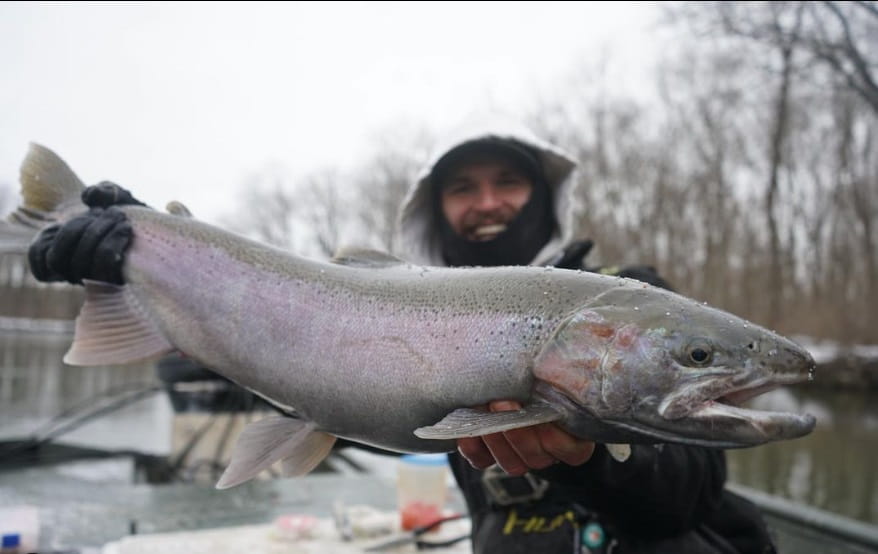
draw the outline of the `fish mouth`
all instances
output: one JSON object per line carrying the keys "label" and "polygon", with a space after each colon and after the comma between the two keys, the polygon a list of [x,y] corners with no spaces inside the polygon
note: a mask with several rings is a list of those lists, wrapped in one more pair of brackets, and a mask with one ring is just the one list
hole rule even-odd
{"label": "fish mouth", "polygon": [[782,386],[801,382],[806,379],[797,375],[778,376],[770,381],[764,379],[728,390],[720,395],[703,401],[687,414],[687,418],[697,421],[701,420],[716,430],[727,429],[731,437],[738,437],[733,441],[745,445],[753,445],[775,440],[783,440],[796,438],[806,435],[812,431],[816,424],[816,418],[809,414],[799,414],[784,412],[753,409],[742,405],[747,401]]}
{"label": "fish mouth", "polygon": [[815,364],[811,357],[796,349],[777,349],[772,356],[777,359],[774,367],[768,368],[762,363],[747,363],[741,366],[718,366],[702,372],[690,372],[684,376],[677,389],[659,404],[658,413],[665,422],[658,425],[667,429],[675,427],[684,433],[708,443],[729,447],[753,446],[771,441],[797,438],[812,432],[817,420],[811,415],[775,411],[759,410],[744,406],[745,402],[780,387],[797,384],[812,379]]}

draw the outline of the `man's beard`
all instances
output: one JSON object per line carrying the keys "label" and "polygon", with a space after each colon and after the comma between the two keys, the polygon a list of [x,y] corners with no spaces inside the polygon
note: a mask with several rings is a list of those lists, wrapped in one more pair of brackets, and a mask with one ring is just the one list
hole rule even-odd
{"label": "man's beard", "polygon": [[526,265],[530,263],[550,239],[554,230],[554,221],[551,198],[548,185],[541,183],[535,183],[531,197],[515,217],[506,223],[506,229],[494,238],[489,240],[469,240],[457,234],[440,211],[439,218],[439,230],[443,257],[448,266],[477,266]]}

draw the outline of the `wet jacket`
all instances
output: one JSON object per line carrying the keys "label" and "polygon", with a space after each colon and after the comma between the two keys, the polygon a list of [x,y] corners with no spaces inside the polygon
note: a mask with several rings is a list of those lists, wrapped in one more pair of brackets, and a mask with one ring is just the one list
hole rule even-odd
{"label": "wet jacket", "polygon": [[[473,521],[473,549],[475,553],[503,553],[694,552],[701,553],[772,552],[771,542],[755,507],[723,490],[727,472],[723,451],[671,444],[662,446],[632,445],[632,457],[621,463],[614,460],[600,444],[590,460],[577,468],[561,464],[532,473],[526,478],[507,478],[491,470],[487,473],[474,469],[457,453],[449,454],[450,464]],[[552,192],[553,210],[557,224],[553,237],[533,260],[532,265],[582,266],[582,258],[589,248],[588,242],[572,243],[571,227],[575,211],[575,162],[561,150],[544,142],[516,124],[493,120],[461,128],[440,145],[436,154],[407,193],[399,218],[399,254],[414,263],[444,266],[430,202],[430,168],[445,152],[466,141],[487,137],[510,138],[531,146],[537,153]],[[649,267],[628,268],[628,274],[661,286],[667,285]],[[503,504],[494,491],[498,485],[519,501]]]}

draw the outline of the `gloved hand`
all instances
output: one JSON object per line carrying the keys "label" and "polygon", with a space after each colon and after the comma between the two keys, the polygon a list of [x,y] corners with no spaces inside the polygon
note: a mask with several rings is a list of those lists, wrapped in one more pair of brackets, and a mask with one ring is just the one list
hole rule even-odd
{"label": "gloved hand", "polygon": [[54,224],[44,229],[29,247],[28,258],[32,274],[39,282],[65,281],[75,284],[82,284],[82,279],[91,279],[120,285],[124,283],[122,272],[123,257],[133,235],[131,226],[124,212],[113,206],[126,205],[146,205],[133,197],[130,192],[116,184],[107,181],[88,187],[82,192],[82,201],[91,208],[87,213],[77,216],[64,223]]}
{"label": "gloved hand", "polygon": [[663,278],[659,275],[657,271],[654,267],[645,265],[638,265],[636,266],[630,266],[620,269],[617,274],[617,276],[630,278],[645,282],[674,292],[673,287]]}
{"label": "gloved hand", "polygon": [[568,269],[584,269],[584,259],[591,250],[594,244],[592,240],[586,239],[572,242],[565,248],[557,260],[552,265],[559,268]]}

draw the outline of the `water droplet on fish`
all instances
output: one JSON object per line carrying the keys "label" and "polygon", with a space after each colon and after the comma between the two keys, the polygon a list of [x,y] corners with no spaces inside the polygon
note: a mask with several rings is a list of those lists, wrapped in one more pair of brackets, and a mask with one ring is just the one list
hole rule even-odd
{"label": "water droplet on fish", "polygon": [[548,291],[544,291],[543,293],[544,295],[548,295]]}
{"label": "water droplet on fish", "polygon": [[778,352],[777,349],[772,349],[768,351],[768,356],[773,356],[777,355]]}
{"label": "water droplet on fish", "polygon": [[707,306],[708,304],[708,302],[707,301],[704,301],[703,300],[702,305]]}
{"label": "water droplet on fish", "polygon": [[667,313],[664,315],[669,316],[672,314],[670,312],[665,312]]}
{"label": "water droplet on fish", "polygon": [[639,311],[639,307],[635,306],[634,309],[635,311]]}

